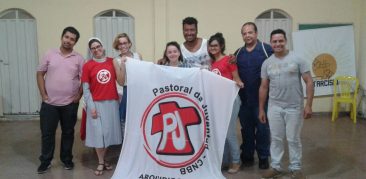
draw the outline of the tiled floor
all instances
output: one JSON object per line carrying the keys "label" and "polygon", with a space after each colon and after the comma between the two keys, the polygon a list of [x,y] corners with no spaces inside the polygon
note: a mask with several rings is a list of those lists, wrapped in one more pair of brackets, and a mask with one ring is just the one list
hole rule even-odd
{"label": "tiled floor", "polygon": [[[366,178],[366,120],[361,120],[355,125],[346,117],[342,117],[334,123],[330,122],[330,116],[317,116],[305,121],[302,133],[303,151],[303,170],[307,177],[316,179],[331,178],[342,178],[347,179],[362,178]],[[59,159],[59,139],[56,147],[55,156],[50,170],[44,174],[37,174],[36,171],[39,162],[38,158],[40,150],[40,136],[39,121],[36,117],[32,117],[36,119],[16,120],[8,121],[0,120],[0,179],[21,179],[40,178],[71,179],[111,178],[113,171],[106,171],[103,176],[98,177],[94,176],[93,171],[97,164],[94,150],[85,147],[79,138],[79,122],[76,127],[76,138],[74,146],[74,158],[75,166],[74,170],[64,170],[62,164]],[[239,173],[232,175],[223,172],[228,179],[259,178],[263,172],[256,166],[242,169]],[[120,149],[118,146],[112,148],[108,154],[110,160],[114,165],[117,162]],[[287,154],[283,163],[287,164]],[[61,136],[58,130],[58,138]],[[288,178],[287,176],[282,178]]]}

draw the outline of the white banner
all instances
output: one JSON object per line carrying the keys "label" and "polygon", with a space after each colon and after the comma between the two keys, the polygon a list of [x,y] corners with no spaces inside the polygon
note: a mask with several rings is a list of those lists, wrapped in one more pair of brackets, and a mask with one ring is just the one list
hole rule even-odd
{"label": "white banner", "polygon": [[232,108],[238,89],[233,81],[224,78],[206,70],[201,70],[197,68],[179,68],[156,65],[152,63],[133,60],[128,60],[127,67],[128,96],[127,101],[127,120],[125,134],[125,139],[117,166],[112,178],[117,179],[195,179],[217,179],[225,178],[221,172],[221,164],[224,145]]}
{"label": "white banner", "polygon": [[316,96],[333,94],[334,77],[342,75],[347,75],[356,76],[355,60],[354,35],[353,26],[341,26],[339,27],[334,27],[299,31],[293,33],[293,40],[294,50],[298,56],[307,60],[311,67],[315,91],[314,95]]}

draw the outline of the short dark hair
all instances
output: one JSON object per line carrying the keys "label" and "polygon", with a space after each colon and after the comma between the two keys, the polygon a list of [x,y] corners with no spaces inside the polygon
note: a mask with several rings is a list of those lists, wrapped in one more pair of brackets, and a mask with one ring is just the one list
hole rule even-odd
{"label": "short dark hair", "polygon": [[183,27],[185,24],[191,25],[195,25],[196,29],[197,28],[198,20],[197,22],[196,18],[192,17],[185,17],[187,18],[183,19],[182,23]]}
{"label": "short dark hair", "polygon": [[254,27],[254,31],[257,32],[258,31],[257,28],[256,24],[253,22],[247,22],[243,24],[241,30],[241,34],[242,32],[242,30],[244,26],[251,25]]}
{"label": "short dark hair", "polygon": [[176,41],[170,41],[172,42],[168,42],[166,45],[166,46],[163,57],[168,61],[166,62],[170,62],[169,58],[166,56],[166,54],[168,46],[175,46],[178,50],[180,54],[179,58],[178,56],[178,61],[183,62],[183,57],[180,46]]}
{"label": "short dark hair", "polygon": [[[225,40],[222,33],[219,32],[215,34],[210,37],[208,41],[208,47],[214,40],[218,40],[217,41],[219,44],[221,49],[221,53],[224,54],[225,48]],[[209,57],[210,55],[211,59],[215,61],[216,60],[213,55],[209,52]]]}
{"label": "short dark hair", "polygon": [[272,36],[276,34],[282,34],[284,36],[285,40],[287,40],[286,33],[283,29],[277,29],[275,30],[274,30],[271,32],[270,39],[272,39]]}
{"label": "short dark hair", "polygon": [[77,29],[71,26],[67,27],[63,30],[61,37],[62,38],[66,32],[69,32],[76,35],[75,43],[79,40],[80,34]]}

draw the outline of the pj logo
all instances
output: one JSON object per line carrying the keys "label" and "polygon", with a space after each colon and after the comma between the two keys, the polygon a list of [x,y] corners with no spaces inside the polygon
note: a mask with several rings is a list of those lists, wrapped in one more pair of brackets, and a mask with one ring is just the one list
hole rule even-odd
{"label": "pj logo", "polygon": [[192,146],[187,130],[187,126],[201,123],[201,120],[196,109],[193,107],[188,107],[182,108],[175,102],[167,102],[161,103],[159,105],[160,112],[154,115],[152,119],[152,129],[151,134],[153,135],[160,132],[162,133],[159,144],[157,150],[157,154],[170,155],[189,155],[194,153],[194,149]]}
{"label": "pj logo", "polygon": [[206,126],[204,120],[205,115],[200,107],[195,101],[183,94],[179,93],[167,93],[167,94],[159,96],[153,100],[146,110],[142,119],[141,127],[144,137],[144,147],[150,157],[162,166],[173,168],[183,167],[190,164],[198,159],[204,151],[204,143],[206,136]]}

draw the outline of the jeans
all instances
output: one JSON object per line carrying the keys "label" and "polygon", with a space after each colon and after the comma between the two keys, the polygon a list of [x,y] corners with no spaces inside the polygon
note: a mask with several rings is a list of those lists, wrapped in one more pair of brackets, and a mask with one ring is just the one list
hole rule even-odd
{"label": "jeans", "polygon": [[223,161],[224,164],[228,164],[230,160],[229,160],[231,157],[231,163],[234,163],[239,164],[240,162],[240,151],[237,138],[236,127],[238,116],[239,111],[241,103],[239,96],[237,96],[234,102],[233,107],[232,114],[230,119],[229,124],[227,135],[225,142],[224,152]]}
{"label": "jeans", "polygon": [[241,133],[243,141],[241,148],[242,152],[241,156],[242,160],[254,160],[254,151],[256,150],[259,159],[267,159],[270,155],[269,149],[270,145],[270,132],[268,123],[263,124],[258,120],[259,109],[258,105],[242,104],[239,113],[239,117],[241,125]]}
{"label": "jeans", "polygon": [[119,107],[120,121],[121,125],[122,141],[124,140],[124,134],[125,128],[126,116],[127,100],[127,86],[123,86],[123,93],[121,101]]}
{"label": "jeans", "polygon": [[283,108],[275,105],[269,107],[268,115],[270,119],[268,119],[270,127],[272,140],[271,143],[271,167],[279,171],[282,170],[281,165],[281,160],[283,156],[284,152],[284,139],[286,135],[289,149],[289,158],[290,164],[288,169],[291,171],[299,170],[301,169],[302,147],[300,136],[303,123],[302,108]]}
{"label": "jeans", "polygon": [[72,161],[73,157],[72,153],[72,149],[74,141],[74,127],[76,123],[77,119],[78,103],[72,103],[68,105],[64,106],[56,106],[48,104],[43,102],[41,105],[40,116],[40,126],[42,138],[41,155],[39,158],[42,163],[48,164],[52,162],[55,146],[55,134],[57,129],[58,123],[60,120],[61,131],[62,129],[61,141],[60,158],[63,163],[67,163]]}

